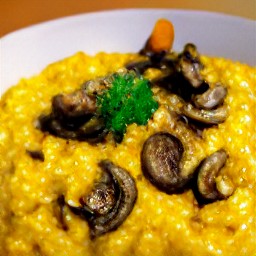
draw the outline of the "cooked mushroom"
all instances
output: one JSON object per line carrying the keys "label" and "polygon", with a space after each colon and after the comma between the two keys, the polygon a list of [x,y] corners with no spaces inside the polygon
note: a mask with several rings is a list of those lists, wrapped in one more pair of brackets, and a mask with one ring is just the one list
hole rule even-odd
{"label": "cooked mushroom", "polygon": [[134,62],[128,63],[126,66],[127,69],[130,70],[134,70],[140,73],[141,74],[143,74],[147,69],[152,67],[154,66],[151,60],[143,60],[145,61]]}
{"label": "cooked mushroom", "polygon": [[90,96],[83,90],[80,89],[70,94],[59,94],[53,97],[52,102],[52,112],[55,118],[61,122],[63,126],[77,127],[96,112],[96,96]]}
{"label": "cooked mushroom", "polygon": [[89,225],[91,238],[93,239],[108,232],[115,230],[122,224],[132,211],[137,197],[137,188],[134,180],[127,171],[120,167],[115,165],[108,160],[102,160],[99,164],[103,172],[103,174],[99,182],[96,183],[93,190],[90,194],[80,199],[81,207],[70,207],[75,213],[86,219]]}
{"label": "cooked mushroom", "polygon": [[190,83],[194,88],[197,88],[201,86],[203,82],[203,77],[202,79],[201,73],[202,65],[200,61],[200,57],[196,47],[194,44],[190,43],[185,45],[183,52],[180,54],[178,64],[178,68],[183,75]]}
{"label": "cooked mushroom", "polygon": [[64,95],[57,95],[53,97],[52,104],[52,112],[48,115],[41,115],[39,118],[39,127],[41,130],[62,138],[84,141],[92,142],[96,142],[101,141],[106,133],[105,124],[102,118],[98,118],[96,111],[97,108],[96,103],[96,98],[94,95],[90,96],[84,90],[80,89],[70,94]]}
{"label": "cooked mushroom", "polygon": [[140,52],[141,55],[145,55],[147,57],[145,60],[137,62],[129,63],[125,66],[129,69],[134,69],[143,74],[149,75],[146,72],[150,70],[157,70],[157,76],[152,76],[154,77],[151,81],[153,85],[155,84],[158,86],[165,88],[173,93],[178,95],[188,102],[191,100],[192,95],[197,94],[201,94],[205,92],[210,86],[203,80],[201,73],[203,66],[200,59],[200,56],[197,50],[196,46],[190,43],[185,45],[184,50],[178,55],[172,52],[165,51],[159,52],[153,52],[146,49],[148,48],[143,48]]}
{"label": "cooked mushroom", "polygon": [[182,191],[189,180],[192,177],[186,173],[186,174],[182,171],[181,160],[184,152],[184,148],[180,140],[176,137],[168,133],[160,132],[153,135],[144,143],[142,151],[141,156],[142,169],[145,176],[154,185],[159,189],[167,193],[173,193],[177,192]]}
{"label": "cooked mushroom", "polygon": [[202,164],[200,166],[198,174],[197,182],[198,190],[200,194],[204,199],[213,201],[214,200],[222,199],[227,197],[231,195],[233,191],[232,187],[227,188],[227,182],[224,182],[225,184],[220,185],[220,190],[216,185],[216,179],[221,169],[222,169],[226,162],[228,156],[225,150],[224,149],[220,149],[203,160]]}
{"label": "cooked mushroom", "polygon": [[227,90],[224,86],[220,84],[216,84],[213,88],[209,88],[207,91],[202,94],[200,94],[196,95],[193,99],[193,101],[196,107],[199,108],[209,110],[221,105],[224,101],[225,98],[227,94]]}
{"label": "cooked mushroom", "polygon": [[39,120],[39,128],[44,132],[48,132],[53,135],[63,138],[82,141],[87,141],[92,143],[101,141],[107,133],[103,119],[98,117],[97,115],[96,96],[92,93],[99,89],[98,82],[94,82],[95,88],[92,84],[88,82],[88,88],[79,89],[74,92],[70,94],[64,95],[60,94],[53,97],[52,102],[52,112],[47,115],[41,115],[38,120]]}
{"label": "cooked mushroom", "polygon": [[199,109],[193,106],[192,104],[188,103],[184,105],[181,110],[184,115],[196,121],[211,125],[223,123],[226,119],[228,115],[228,109],[226,105],[221,106],[216,109],[211,110]]}
{"label": "cooked mushroom", "polygon": [[106,89],[110,88],[112,83],[116,77],[117,73],[122,74],[126,74],[128,71],[124,68],[115,73],[102,77],[97,78],[94,80],[90,80],[84,83],[81,88],[69,94],[59,94],[53,97],[52,102],[52,110],[48,115],[42,114],[38,119],[36,123],[36,127],[44,132],[47,132],[58,137],[75,140],[86,141],[93,143],[101,141],[109,131],[106,128],[104,118],[102,117],[97,105],[97,96],[102,94]]}
{"label": "cooked mushroom", "polygon": [[96,143],[103,140],[103,139],[107,132],[104,121],[100,118],[96,116],[94,116],[88,121],[84,124],[79,127],[74,129],[74,127],[72,130],[63,126],[61,122],[55,118],[52,114],[48,115],[41,115],[39,118],[39,128],[44,132],[48,132],[53,135],[63,138],[67,139],[83,141],[86,141],[90,143]]}

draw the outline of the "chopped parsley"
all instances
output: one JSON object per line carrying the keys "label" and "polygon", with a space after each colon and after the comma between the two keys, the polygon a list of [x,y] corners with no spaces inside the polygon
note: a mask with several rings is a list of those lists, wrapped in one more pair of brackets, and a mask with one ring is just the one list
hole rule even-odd
{"label": "chopped parsley", "polygon": [[158,107],[158,103],[154,100],[152,92],[149,85],[149,81],[142,76],[135,75],[135,72],[131,72],[123,74],[120,73],[114,74],[114,78],[111,87],[100,95],[97,96],[97,104],[99,107],[100,114],[101,114],[105,121],[107,129],[113,132],[118,138],[122,139],[128,125],[133,123],[137,123],[139,125],[146,125],[152,114],[156,111]]}

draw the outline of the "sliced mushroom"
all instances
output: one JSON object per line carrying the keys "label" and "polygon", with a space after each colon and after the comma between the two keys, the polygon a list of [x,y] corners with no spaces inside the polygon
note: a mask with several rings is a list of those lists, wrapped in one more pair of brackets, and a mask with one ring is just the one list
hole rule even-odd
{"label": "sliced mushroom", "polygon": [[53,97],[52,102],[52,112],[55,118],[61,122],[63,126],[77,127],[96,112],[96,96],[89,96],[85,91],[80,89],[70,94],[62,95],[64,94],[59,94]]}
{"label": "sliced mushroom", "polygon": [[168,133],[160,132],[153,135],[147,139],[143,146],[141,157],[142,169],[145,176],[149,181],[159,189],[167,193],[173,193],[181,191],[190,179],[190,175],[184,175],[181,168],[181,161],[184,150],[183,146],[180,140],[176,137]]}
{"label": "sliced mushroom", "polygon": [[220,188],[218,191],[218,188],[216,184],[216,179],[221,169],[222,169],[226,162],[228,156],[225,150],[224,149],[220,149],[203,160],[202,164],[200,166],[198,174],[197,183],[198,190],[200,194],[204,199],[213,201],[216,200],[225,198],[231,195],[233,191],[234,190],[226,187],[228,183],[226,181],[224,185],[222,184],[221,183]]}
{"label": "sliced mushroom", "polygon": [[[44,132],[48,132],[53,135],[63,138],[68,139],[83,141],[87,141],[91,143],[99,142],[103,139],[107,132],[103,119],[98,117],[97,114],[96,97],[93,93],[90,96],[85,89],[80,89],[70,94],[64,95],[60,94],[53,97],[52,102],[52,112],[47,115],[41,115],[38,120],[39,122],[38,128]],[[88,90],[92,92],[92,85]]]}
{"label": "sliced mushroom", "polygon": [[[97,95],[100,95],[105,89],[109,89],[116,75],[115,73],[103,77],[99,77],[94,80],[90,80],[84,83],[81,88],[69,94],[59,94],[53,97],[52,102],[52,111],[48,115],[42,114],[38,119],[36,123],[36,127],[44,132],[48,132],[53,135],[58,137],[75,140],[83,141],[87,141],[90,143],[95,143],[101,141],[108,132],[105,126],[105,122],[98,112],[97,105]],[[128,71],[125,68],[120,70],[116,73],[120,73],[124,74]]]}
{"label": "sliced mushroom", "polygon": [[89,96],[82,90],[78,90],[73,93],[68,95],[58,95],[53,98],[52,103],[52,112],[47,115],[41,115],[38,120],[38,128],[44,132],[48,132],[53,135],[63,138],[82,141],[95,142],[101,141],[106,134],[105,124],[102,118],[98,118],[96,111],[96,96]]}
{"label": "sliced mushroom", "polygon": [[99,165],[103,171],[103,174],[101,180],[95,184],[95,186],[91,193],[80,200],[81,207],[70,207],[75,213],[86,219],[89,225],[91,238],[93,239],[108,232],[115,230],[122,224],[132,211],[137,198],[137,188],[134,180],[127,171],[120,167],[115,165],[108,160],[104,160],[99,163]]}
{"label": "sliced mushroom", "polygon": [[179,57],[178,66],[178,68],[183,75],[190,83],[194,88],[197,88],[201,86],[203,82],[203,79],[201,75],[202,65],[200,61],[200,57],[196,47],[194,44],[188,43],[190,44],[186,44],[183,51]]}
{"label": "sliced mushroom", "polygon": [[153,65],[152,61],[148,60],[143,60],[145,61],[134,62],[128,63],[126,66],[127,69],[130,70],[134,70],[140,73],[141,74],[142,74],[149,68],[153,67]]}
{"label": "sliced mushroom", "polygon": [[215,108],[223,103],[225,98],[227,94],[227,89],[222,85],[218,84],[212,88],[210,88],[205,92],[203,94],[199,94],[194,97],[193,101],[196,107],[202,109],[209,110]]}
{"label": "sliced mushroom", "polygon": [[219,124],[224,122],[226,119],[228,115],[228,109],[226,105],[221,106],[218,108],[213,110],[209,110],[199,109],[193,106],[192,104],[188,103],[184,105],[181,110],[183,114],[184,115],[196,121],[211,125]]}
{"label": "sliced mushroom", "polygon": [[91,119],[81,126],[72,130],[65,127],[63,127],[62,123],[57,120],[56,120],[54,116],[50,114],[51,115],[41,115],[39,118],[39,126],[38,128],[42,130],[44,132],[48,132],[53,135],[58,136],[58,137],[68,139],[82,141],[86,141],[90,143],[95,143],[99,142],[103,140],[108,131],[105,128],[105,124],[103,120],[104,119],[99,118],[96,116],[92,117]]}
{"label": "sliced mushroom", "polygon": [[141,55],[145,55],[147,59],[137,62],[128,63],[126,66],[129,69],[134,69],[143,74],[147,74],[150,69],[158,71],[158,75],[151,81],[153,85],[155,84],[158,86],[163,87],[175,94],[177,94],[182,97],[185,101],[189,102],[193,94],[200,94],[205,92],[209,88],[208,84],[204,82],[201,72],[203,66],[200,60],[200,56],[197,50],[196,46],[190,43],[190,44],[185,45],[184,50],[178,55],[172,52],[165,51],[158,53],[153,52],[144,47],[140,52]]}

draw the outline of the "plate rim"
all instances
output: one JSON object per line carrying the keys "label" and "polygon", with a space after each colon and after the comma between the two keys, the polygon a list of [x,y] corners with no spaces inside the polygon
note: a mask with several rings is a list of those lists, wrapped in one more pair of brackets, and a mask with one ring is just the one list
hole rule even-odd
{"label": "plate rim", "polygon": [[197,14],[210,16],[215,17],[224,18],[256,24],[256,21],[253,20],[245,17],[213,11],[200,10],[194,9],[189,9],[169,8],[119,8],[115,9],[103,10],[98,11],[86,12],[68,15],[67,16],[59,17],[29,25],[22,28],[16,29],[18,30],[11,31],[1,37],[0,36],[0,41],[5,40],[10,36],[14,35],[13,34],[26,32],[26,30],[37,29],[38,27],[45,26],[56,23],[63,22],[76,18],[81,18],[85,16],[105,15],[112,15],[121,12],[127,12],[125,13],[134,12],[138,12],[138,11],[146,13],[147,12],[157,11],[158,12],[172,12],[186,14],[184,13],[191,14]]}

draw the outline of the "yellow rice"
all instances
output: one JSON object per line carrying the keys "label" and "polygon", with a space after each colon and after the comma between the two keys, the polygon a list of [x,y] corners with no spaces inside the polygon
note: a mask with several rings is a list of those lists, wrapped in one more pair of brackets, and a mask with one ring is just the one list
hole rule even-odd
{"label": "yellow rice", "polygon": [[[199,209],[191,189],[182,194],[167,195],[156,188],[143,176],[141,169],[140,154],[143,144],[148,137],[158,131],[175,132],[166,107],[163,103],[146,126],[130,125],[121,144],[115,144],[109,135],[107,144],[90,145],[86,142],[71,141],[44,134],[35,127],[35,121],[40,114],[50,109],[52,97],[59,93],[68,93],[79,87],[84,81],[116,71],[126,63],[137,58],[136,54],[112,54],[100,53],[92,57],[80,52],[75,55],[50,65],[40,74],[28,79],[22,79],[17,85],[10,88],[2,97],[0,103],[0,255],[17,256],[43,255],[48,256],[94,256],[128,256],[132,255],[143,256],[199,256],[219,255],[230,256],[249,256],[256,255],[256,201],[255,197],[256,157],[256,127],[255,122],[256,100],[256,79],[255,68],[220,58],[201,57],[205,67],[203,75],[208,82],[220,82],[228,87],[228,94],[225,101],[229,107],[229,116],[223,124],[204,130],[202,138],[195,138],[196,155],[201,159],[221,148],[225,148],[229,155],[228,161],[222,171],[222,175],[227,176],[235,186],[235,193],[227,199],[209,204]],[[97,175],[97,162],[106,158],[123,167],[134,177],[138,190],[138,198],[132,212],[124,222],[116,231],[110,232],[91,241],[89,237],[89,229],[86,222],[66,209],[65,220],[69,228],[66,232],[60,226],[54,212],[53,202],[63,193],[67,202],[77,202],[80,197],[88,192]],[[43,151],[45,158],[44,162],[34,160],[26,153],[26,149]],[[162,92],[163,102],[168,100],[168,95]]]}

